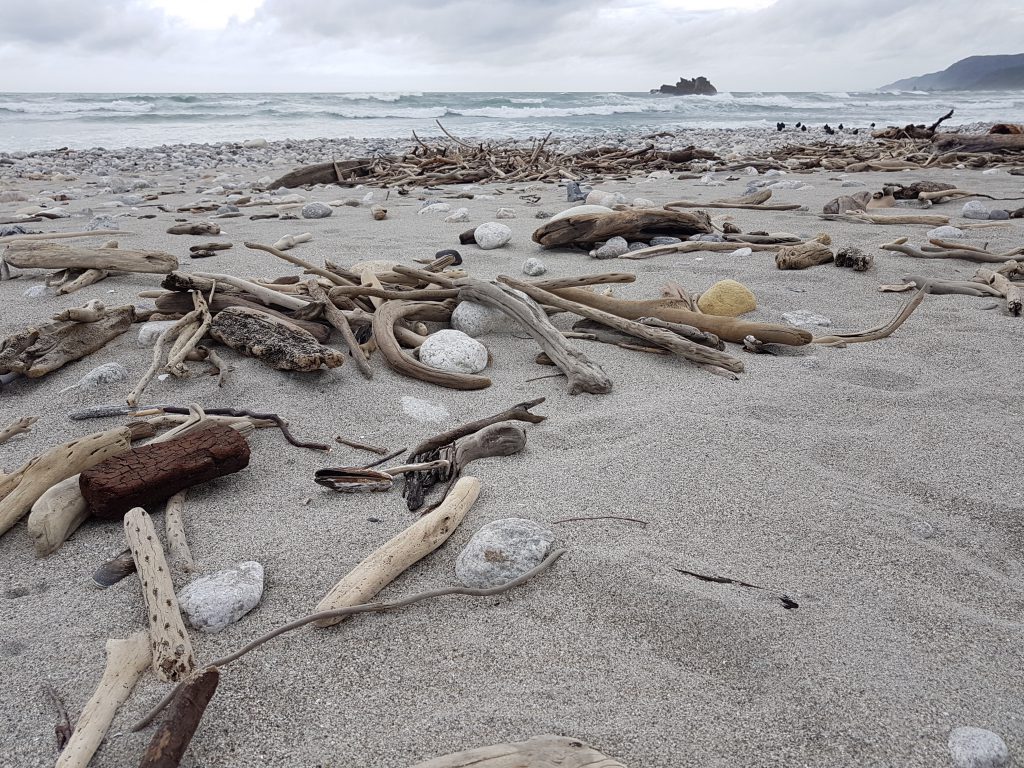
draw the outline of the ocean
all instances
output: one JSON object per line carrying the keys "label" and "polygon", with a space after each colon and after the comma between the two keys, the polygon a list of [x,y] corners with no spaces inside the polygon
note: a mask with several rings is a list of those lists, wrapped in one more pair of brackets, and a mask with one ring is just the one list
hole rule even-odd
{"label": "ocean", "polygon": [[106,94],[0,93],[0,151],[27,151],[58,148],[119,147],[231,141],[259,138],[270,140],[330,137],[400,137],[441,135],[435,121],[440,119],[451,132],[464,136],[488,138],[525,138],[547,134],[592,136],[611,133],[671,131],[682,128],[773,128],[777,122],[856,127],[932,122],[954,106],[957,112],[949,124],[1024,121],[1024,91],[952,92],[835,92],[827,93],[725,92],[709,97],[630,93],[465,93],[423,92],[381,93],[158,93]]}

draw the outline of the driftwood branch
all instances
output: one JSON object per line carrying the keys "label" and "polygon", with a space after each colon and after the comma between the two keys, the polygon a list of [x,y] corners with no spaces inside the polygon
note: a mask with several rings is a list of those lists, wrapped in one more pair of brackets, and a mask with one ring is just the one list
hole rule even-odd
{"label": "driftwood branch", "polygon": [[154,734],[139,764],[139,768],[177,768],[186,750],[219,683],[219,669],[214,666],[208,666],[182,684],[166,717]]}
{"label": "driftwood branch", "polygon": [[522,742],[509,742],[487,746],[438,757],[414,764],[411,768],[509,768],[527,767],[532,768],[626,768],[624,764],[607,756],[576,739],[562,736],[544,735],[534,737]]}
{"label": "driftwood branch", "polygon": [[3,257],[9,265],[20,268],[97,270],[148,273],[168,273],[178,268],[178,261],[173,255],[157,251],[136,251],[119,248],[92,248],[65,246],[46,242],[30,242],[20,241],[7,244]]}
{"label": "driftwood branch", "polygon": [[0,444],[3,444],[15,436],[21,434],[28,434],[31,430],[32,425],[36,423],[39,417],[33,416],[28,417],[21,417],[8,425],[0,431]]}

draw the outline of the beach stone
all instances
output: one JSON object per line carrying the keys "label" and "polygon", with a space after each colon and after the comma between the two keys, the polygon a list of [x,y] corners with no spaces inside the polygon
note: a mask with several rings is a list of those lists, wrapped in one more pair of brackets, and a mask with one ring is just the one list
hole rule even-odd
{"label": "beach stone", "polygon": [[522,273],[531,276],[539,276],[545,274],[547,271],[546,265],[539,258],[530,258],[525,261],[522,266]]}
{"label": "beach stone", "polygon": [[629,246],[626,240],[619,235],[608,240],[604,245],[592,252],[593,257],[599,259],[607,259],[616,258],[628,252]]}
{"label": "beach stone", "polygon": [[567,198],[567,202],[576,202],[585,201],[587,198],[587,192],[583,191],[578,183],[574,181],[570,181],[566,184]]}
{"label": "beach stone", "polygon": [[457,223],[466,222],[470,219],[468,208],[463,207],[458,209],[446,217],[445,216],[444,223]]}
{"label": "beach stone", "polygon": [[34,285],[26,289],[23,293],[23,297],[34,298],[40,298],[42,297],[56,294],[56,289],[41,283],[40,285]]}
{"label": "beach stone", "polygon": [[993,209],[989,211],[988,220],[1008,220],[1010,217],[1009,211],[1001,209]]}
{"label": "beach stone", "polygon": [[460,554],[456,562],[456,576],[463,585],[470,588],[490,588],[504,585],[539,565],[547,555],[556,537],[550,530],[533,521],[520,518],[505,518],[486,524],[477,531]]}
{"label": "beach stone", "polygon": [[236,622],[258,605],[262,597],[264,586],[264,570],[262,565],[255,561],[246,561],[235,566],[198,578],[183,589],[177,596],[182,612],[192,627],[207,633],[216,633]]}
{"label": "beach stone", "polygon": [[651,246],[669,245],[677,244],[683,242],[680,238],[669,236],[656,236],[651,238],[650,243]]}
{"label": "beach stone", "polygon": [[753,254],[753,250],[748,247],[743,247],[737,249],[729,254],[730,256],[739,257],[747,257]]}
{"label": "beach stone", "polygon": [[550,221],[557,221],[574,215],[594,213],[604,213],[611,212],[612,209],[602,205],[592,205],[588,204],[570,208],[557,213],[550,217]]}
{"label": "beach stone", "polygon": [[512,219],[516,218],[516,212],[511,208],[504,207],[498,209],[496,213],[496,219]]}
{"label": "beach stone", "polygon": [[746,286],[732,279],[725,279],[717,282],[701,295],[697,303],[699,308],[703,313],[720,316],[737,317],[756,309],[756,300],[753,294]]}
{"label": "beach stone", "polygon": [[174,325],[178,321],[172,320],[164,321],[150,321],[142,324],[139,330],[138,339],[138,343],[140,347],[154,347],[160,335],[168,328]]}
{"label": "beach stone", "polygon": [[268,141],[264,138],[253,139],[245,140],[242,144],[243,148],[251,149],[264,148],[268,146]]}
{"label": "beach stone", "polygon": [[428,336],[419,348],[419,359],[421,363],[433,368],[454,373],[475,374],[486,368],[488,361],[488,349],[482,344],[462,331],[446,329],[435,332]]}
{"label": "beach stone", "polygon": [[840,187],[847,188],[864,187],[865,183],[860,181],[854,180],[846,180],[841,183]]}
{"label": "beach stone", "polygon": [[410,396],[402,396],[401,401],[402,409],[405,414],[417,421],[427,423],[442,423],[450,418],[450,412],[442,405],[436,404],[426,400]]}
{"label": "beach stone", "polygon": [[433,201],[428,201],[422,206],[418,212],[418,214],[422,214],[445,213],[451,211],[451,206],[449,203]]}
{"label": "beach stone", "polygon": [[796,180],[781,180],[767,185],[768,189],[783,190],[781,189],[790,190],[813,189],[813,187],[805,182]]}
{"label": "beach stone", "polygon": [[819,327],[828,327],[832,325],[831,319],[824,316],[818,315],[808,310],[801,309],[795,311],[781,314],[783,321],[798,328],[810,331],[812,331]]}
{"label": "beach stone", "polygon": [[651,180],[655,180],[666,179],[671,177],[671,172],[664,170],[657,170],[649,173],[646,178]]}
{"label": "beach stone", "polygon": [[627,203],[627,198],[622,193],[599,190],[593,190],[587,195],[586,204],[591,205],[601,205],[609,208],[615,205]]}
{"label": "beach stone", "polygon": [[115,230],[119,228],[114,218],[109,216],[96,216],[91,219],[85,227],[86,231],[108,230],[106,229]]}
{"label": "beach stone", "polygon": [[[468,301],[461,301],[452,313],[450,324],[454,328],[474,338],[491,333],[511,332],[518,329],[518,324],[502,311],[476,302]],[[517,295],[525,297],[520,291],[513,291]]]}
{"label": "beach stone", "polygon": [[301,210],[301,216],[305,219],[323,219],[331,216],[333,212],[330,206],[321,202],[311,202],[304,205]]}
{"label": "beach stone", "polygon": [[118,362],[111,362],[97,366],[84,375],[74,386],[87,391],[101,388],[108,385],[127,382],[130,377],[128,370]]}
{"label": "beach stone", "polygon": [[534,218],[538,219],[542,219],[544,220],[552,218],[553,214],[549,211],[543,210],[538,210],[535,214]]}
{"label": "beach stone", "polygon": [[650,247],[648,244],[641,241],[633,241],[635,242],[630,242],[628,248],[630,252],[635,251],[642,250]]}
{"label": "beach stone", "polygon": [[511,240],[512,234],[512,230],[506,225],[493,222],[487,222],[477,227],[474,231],[474,238],[478,246],[484,250],[491,250],[504,246]]}
{"label": "beach stone", "polygon": [[953,226],[939,226],[929,231],[927,235],[929,239],[960,239],[968,237],[963,230]]}
{"label": "beach stone", "polygon": [[981,203],[977,201],[970,201],[964,204],[962,211],[962,216],[969,219],[986,220],[989,218],[989,210]]}
{"label": "beach stone", "polygon": [[291,193],[272,198],[272,202],[277,205],[296,204],[305,203],[306,199],[304,196],[296,193]]}
{"label": "beach stone", "polygon": [[959,727],[952,730],[948,739],[948,745],[954,768],[1008,768],[1010,764],[1010,757],[1008,749],[1002,738],[992,731],[975,727]]}
{"label": "beach stone", "polygon": [[725,238],[721,234],[715,233],[708,234],[696,234],[692,235],[687,238],[689,241],[706,242],[725,242]]}
{"label": "beach stone", "polygon": [[701,186],[725,186],[725,181],[716,180],[713,173],[707,173],[694,183]]}
{"label": "beach stone", "polygon": [[647,198],[637,197],[632,202],[633,207],[638,208],[654,208],[659,207],[655,202]]}

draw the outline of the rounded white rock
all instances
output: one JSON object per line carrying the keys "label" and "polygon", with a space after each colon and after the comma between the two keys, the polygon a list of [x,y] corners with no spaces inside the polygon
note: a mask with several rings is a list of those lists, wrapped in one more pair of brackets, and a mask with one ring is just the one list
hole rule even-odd
{"label": "rounded white rock", "polygon": [[462,331],[446,329],[430,334],[419,348],[419,360],[423,364],[436,369],[453,373],[474,374],[486,368],[489,356],[487,348],[481,343]]}
{"label": "rounded white rock", "polygon": [[553,533],[536,522],[521,518],[505,518],[486,524],[475,533],[456,560],[456,576],[463,585],[472,588],[491,588],[504,585],[539,565],[547,555],[555,538]]}
{"label": "rounded white rock", "polygon": [[264,588],[264,569],[259,562],[247,561],[230,568],[201,577],[188,585],[178,595],[179,605],[190,625],[203,632],[216,633],[237,621],[259,604]]}
{"label": "rounded white rock", "polygon": [[474,238],[478,246],[484,250],[491,250],[504,246],[511,240],[512,234],[512,230],[506,225],[493,222],[487,222],[477,227],[474,231]]}
{"label": "rounded white rock", "polygon": [[966,726],[953,729],[948,738],[948,746],[954,768],[1005,768],[1010,765],[1010,755],[1006,744],[999,735],[986,729]]}
{"label": "rounded white rock", "polygon": [[522,266],[522,272],[529,276],[539,276],[545,274],[547,271],[546,265],[539,258],[528,258]]}
{"label": "rounded white rock", "polygon": [[138,336],[138,344],[142,347],[154,347],[160,335],[167,329],[174,325],[178,321],[172,320],[164,321],[150,321],[141,325]]}

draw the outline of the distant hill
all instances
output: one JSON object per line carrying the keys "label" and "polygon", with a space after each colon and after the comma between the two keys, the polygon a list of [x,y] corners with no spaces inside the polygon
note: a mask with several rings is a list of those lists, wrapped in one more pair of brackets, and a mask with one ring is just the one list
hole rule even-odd
{"label": "distant hill", "polygon": [[880,90],[967,90],[1024,89],[1024,53],[1012,55],[973,56],[960,60],[943,71],[900,80],[881,87]]}

